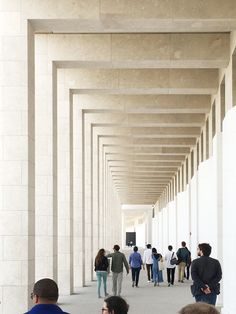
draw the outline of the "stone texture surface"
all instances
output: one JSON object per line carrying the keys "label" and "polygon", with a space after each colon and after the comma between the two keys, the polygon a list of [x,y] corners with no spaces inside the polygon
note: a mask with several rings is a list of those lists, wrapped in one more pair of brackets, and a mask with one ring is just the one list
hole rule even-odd
{"label": "stone texture surface", "polygon": [[[236,7],[234,0],[198,1],[153,0],[125,1],[91,0],[63,1],[1,0],[0,5],[0,217],[0,298],[0,313],[7,314],[26,311],[33,282],[41,276],[50,276],[58,279],[62,294],[71,293],[75,286],[83,285],[94,276],[92,269],[94,256],[101,245],[110,248],[115,242],[122,243],[121,233],[135,225],[140,231],[139,238],[143,245],[148,241],[159,239],[164,249],[170,241],[190,240],[191,228],[195,231],[191,245],[207,235],[193,218],[199,213],[205,218],[204,199],[209,205],[211,198],[215,200],[210,213],[218,212],[211,225],[214,234],[212,240],[218,254],[222,253],[222,242],[217,238],[221,233],[222,199],[214,196],[222,194],[220,160],[216,166],[216,158],[222,154],[222,146],[218,143],[216,155],[213,144],[213,102],[216,107],[216,131],[220,132],[225,113],[231,112],[235,96],[235,48]],[[140,213],[134,218],[121,216],[121,203],[142,204],[156,204],[157,217],[152,234],[152,213],[144,214]],[[235,307],[229,291],[225,290],[226,309]],[[218,180],[213,192],[206,193],[211,187],[211,175]],[[200,176],[200,180],[194,183],[190,189],[192,175]],[[187,217],[189,224],[183,225],[183,216]],[[200,208],[194,206],[192,199],[196,200]],[[200,190],[197,182],[203,182]],[[226,207],[230,212],[231,208],[225,202]],[[231,180],[225,176],[227,183]]]}

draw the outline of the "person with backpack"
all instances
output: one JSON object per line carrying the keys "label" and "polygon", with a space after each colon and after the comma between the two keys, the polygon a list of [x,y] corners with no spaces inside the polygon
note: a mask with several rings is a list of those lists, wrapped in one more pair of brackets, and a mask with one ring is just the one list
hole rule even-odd
{"label": "person with backpack", "polygon": [[178,261],[178,282],[184,283],[184,278],[185,268],[188,262],[190,257],[190,253],[188,249],[186,247],[186,242],[184,241],[181,242],[182,247],[178,249],[177,253]]}
{"label": "person with backpack", "polygon": [[172,245],[169,245],[168,247],[168,251],[165,255],[166,266],[167,272],[167,276],[168,286],[173,285],[174,285],[175,271],[176,267],[177,257],[176,253],[172,251],[173,249]]}

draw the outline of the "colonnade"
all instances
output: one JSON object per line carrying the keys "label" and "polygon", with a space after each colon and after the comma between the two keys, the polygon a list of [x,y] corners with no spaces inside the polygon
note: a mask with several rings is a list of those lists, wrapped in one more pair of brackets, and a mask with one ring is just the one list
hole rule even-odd
{"label": "colonnade", "polygon": [[[81,1],[33,1],[24,0],[20,1],[2,1],[0,5],[0,184],[0,314],[13,314],[26,311],[31,305],[29,296],[35,280],[44,277],[54,278],[58,283],[62,294],[71,294],[75,286],[81,286],[93,278],[93,258],[100,246],[111,249],[114,243],[121,243],[121,201],[114,186],[109,165],[118,166],[123,160],[113,160],[112,153],[118,147],[133,143],[137,146],[141,141],[128,139],[127,129],[119,129],[120,125],[142,126],[146,123],[169,124],[169,115],[151,117],[134,115],[135,111],[146,98],[152,99],[151,93],[167,94],[180,99],[181,105],[193,107],[199,104],[199,115],[193,118],[190,113],[175,123],[183,125],[194,124],[200,128],[205,117],[202,113],[211,94],[211,110],[198,142],[164,191],[155,207],[155,216],[152,220],[152,238],[157,237],[163,248],[170,242],[177,244],[184,238],[189,241],[192,251],[198,242],[207,240],[213,244],[213,255],[221,259],[224,273],[223,306],[224,313],[233,313],[236,309],[233,293],[236,287],[234,275],[230,271],[235,253],[232,249],[235,237],[234,216],[236,168],[235,163],[236,118],[235,105],[236,78],[235,57],[236,36],[234,32],[220,35],[222,49],[215,47],[222,59],[207,54],[213,65],[221,62],[220,78],[216,69],[178,69],[185,61],[189,66],[197,64],[201,67],[205,63],[201,60],[196,61],[194,54],[185,45],[181,59],[164,58],[168,52],[160,46],[164,41],[166,46],[177,43],[178,35],[164,36],[160,34],[131,36],[127,33],[127,49],[123,56],[119,49],[123,45],[119,34],[112,35],[113,31],[129,32],[130,26],[136,25],[136,32],[155,31],[148,18],[144,22],[139,10],[128,10],[133,4],[126,1],[125,5],[115,3],[112,10],[106,0]],[[138,45],[143,39],[154,47],[156,59],[148,58],[142,63],[142,69],[136,69],[139,60],[131,58],[136,54]],[[185,35],[191,43],[201,43],[205,48],[219,35],[209,34],[206,40],[197,34]],[[169,141],[177,145],[194,146],[194,140],[189,139]],[[137,15],[138,22],[120,19],[127,11]],[[176,24],[171,19],[165,31],[176,31]],[[153,9],[143,6],[142,13],[152,17]],[[162,68],[150,72],[146,69],[153,64]],[[195,91],[199,96],[196,103],[190,103]],[[159,28],[162,22],[157,15],[154,25]],[[214,24],[209,23],[205,30],[214,31]],[[178,10],[172,9],[175,19],[179,21]],[[175,69],[164,69],[167,63],[174,65]],[[169,142],[158,139],[154,142],[160,145]],[[158,13],[166,4],[160,1]],[[134,95],[148,93],[138,100]],[[166,103],[161,96],[156,106],[160,103]],[[229,46],[230,54],[229,59],[225,47]],[[149,200],[149,196],[142,196],[138,199]],[[168,83],[168,89],[162,84],[162,80]],[[185,58],[186,52],[190,53],[189,59]],[[180,97],[187,91],[188,97]],[[128,42],[136,43],[133,48]],[[151,235],[149,227],[147,238]],[[221,11],[230,18],[225,10]]]}
{"label": "colonnade", "polygon": [[165,252],[168,245],[172,244],[174,248],[179,248],[182,240],[186,241],[195,258],[198,243],[207,242],[212,245],[212,257],[219,259],[222,265],[223,271],[222,293],[219,301],[222,306],[221,313],[234,313],[236,309],[233,293],[235,286],[235,278],[230,266],[234,253],[235,230],[234,225],[235,215],[234,211],[235,197],[235,172],[236,148],[235,144],[236,136],[236,127],[235,70],[235,38],[232,37],[231,58],[228,67],[220,73],[218,91],[212,98],[212,108],[197,144],[167,188],[163,193],[160,200],[155,207],[155,217],[153,221],[153,238],[158,239],[157,244],[159,250]]}

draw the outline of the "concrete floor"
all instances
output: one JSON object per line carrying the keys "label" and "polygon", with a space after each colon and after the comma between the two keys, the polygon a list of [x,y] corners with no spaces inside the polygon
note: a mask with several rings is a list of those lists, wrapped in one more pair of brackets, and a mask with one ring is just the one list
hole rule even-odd
{"label": "concrete floor", "polygon": [[[173,314],[178,313],[178,310],[184,305],[194,302],[194,300],[190,292],[191,281],[186,281],[183,283],[176,282],[174,286],[170,287],[167,286],[166,277],[166,270],[163,271],[165,282],[155,288],[152,283],[147,283],[146,272],[142,270],[140,276],[140,288],[131,288],[131,272],[128,276],[124,275],[122,294],[122,296],[126,299],[130,306],[129,314],[136,314],[140,313],[145,314],[150,314],[154,313],[163,314]],[[85,288],[79,288],[74,295],[67,297],[63,296],[59,298],[59,303],[62,309],[72,314],[83,314],[92,313],[96,314],[101,313],[101,309],[103,304],[103,299],[98,299],[96,291],[96,281],[89,283]],[[111,275],[108,276],[108,292],[111,293]],[[176,279],[178,274],[176,269]],[[128,254],[132,251],[128,252]]]}

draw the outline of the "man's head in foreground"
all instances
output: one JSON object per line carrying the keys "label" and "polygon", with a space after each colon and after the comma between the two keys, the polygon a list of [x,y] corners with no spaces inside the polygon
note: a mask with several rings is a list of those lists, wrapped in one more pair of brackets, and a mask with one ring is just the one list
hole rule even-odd
{"label": "man's head in foreground", "polygon": [[56,282],[51,279],[47,278],[45,278],[38,281],[34,284],[33,292],[31,296],[32,299],[34,303],[39,304],[53,304],[57,302],[59,294],[58,289]]}

